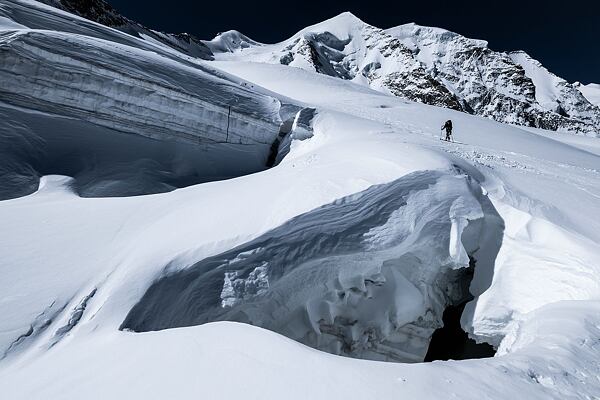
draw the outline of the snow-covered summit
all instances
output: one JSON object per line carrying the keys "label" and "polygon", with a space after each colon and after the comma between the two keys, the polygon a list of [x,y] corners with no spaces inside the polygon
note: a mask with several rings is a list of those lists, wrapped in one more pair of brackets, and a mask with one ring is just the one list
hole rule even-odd
{"label": "snow-covered summit", "polygon": [[233,52],[238,50],[261,45],[261,43],[254,41],[238,31],[234,30],[230,30],[225,32],[219,33],[216,37],[209,41],[204,41],[204,43],[213,53]]}
{"label": "snow-covered summit", "polygon": [[429,39],[432,42],[444,43],[445,42],[461,42],[466,47],[477,47],[484,48],[488,46],[488,42],[484,40],[470,39],[459,34],[442,28],[424,26],[414,23],[408,23],[393,27],[385,30],[385,32],[402,40],[407,44],[412,43],[416,44]]}
{"label": "snow-covered summit", "polygon": [[409,48],[398,40],[380,29],[367,24],[351,13],[347,12],[303,29],[289,39],[277,44],[250,48],[231,54],[215,53],[216,59],[227,60],[233,59],[282,64],[353,81],[389,93],[412,100],[457,109],[461,109],[458,99],[442,85],[435,81],[415,58]]}
{"label": "snow-covered summit", "polygon": [[328,32],[342,39],[344,39],[357,33],[369,25],[348,10],[321,22],[309,26],[303,29],[293,36],[294,37],[300,36],[306,33],[315,32]]}
{"label": "snow-covered summit", "polygon": [[573,86],[549,72],[521,52],[508,54],[491,50],[486,41],[468,38],[448,30],[409,23],[385,30],[367,24],[351,13],[344,13],[303,29],[289,39],[274,45],[250,46],[234,54],[224,54],[214,47],[216,59],[279,63],[356,82],[380,91],[411,100],[480,115],[503,122],[554,130],[562,130],[600,136],[600,109],[581,96]]}

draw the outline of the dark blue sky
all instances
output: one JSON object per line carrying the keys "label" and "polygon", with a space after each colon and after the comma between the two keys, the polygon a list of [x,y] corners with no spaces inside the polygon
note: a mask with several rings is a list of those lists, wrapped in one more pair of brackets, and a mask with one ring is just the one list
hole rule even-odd
{"label": "dark blue sky", "polygon": [[257,0],[236,1],[160,0],[108,0],[110,4],[126,16],[152,28],[172,32],[189,32],[203,39],[211,39],[217,32],[235,29],[260,42],[273,43],[286,39],[305,26],[316,23],[345,11],[350,11],[366,22],[381,28],[386,28],[409,22],[449,29],[469,37],[487,40],[493,50],[525,50],[553,72],[571,82],[575,81],[600,83],[600,0],[541,1],[515,0],[499,1],[440,1],[434,0],[392,1],[370,0],[353,1],[297,0],[293,1]]}

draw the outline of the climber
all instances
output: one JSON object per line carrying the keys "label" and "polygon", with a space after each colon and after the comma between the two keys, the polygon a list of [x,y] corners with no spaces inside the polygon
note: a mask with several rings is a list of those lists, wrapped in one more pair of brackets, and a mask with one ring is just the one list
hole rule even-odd
{"label": "climber", "polygon": [[450,141],[452,138],[452,122],[451,120],[447,120],[441,129],[443,130],[445,129],[446,131],[445,141]]}

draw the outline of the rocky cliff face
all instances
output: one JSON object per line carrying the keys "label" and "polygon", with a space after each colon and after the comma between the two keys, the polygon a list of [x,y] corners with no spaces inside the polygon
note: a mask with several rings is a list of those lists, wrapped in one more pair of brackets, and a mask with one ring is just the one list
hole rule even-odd
{"label": "rocky cliff face", "polygon": [[502,122],[554,130],[562,130],[600,136],[600,108],[590,103],[575,86],[552,74],[523,52],[506,53],[490,50],[485,41],[471,39],[443,29],[407,24],[384,30],[368,25],[350,13],[344,13],[325,22],[306,28],[288,40],[274,45],[263,45],[247,40],[245,46],[231,47],[224,52],[214,49],[217,58],[279,63],[301,68],[367,85],[374,89],[414,101],[445,107],[487,117]]}

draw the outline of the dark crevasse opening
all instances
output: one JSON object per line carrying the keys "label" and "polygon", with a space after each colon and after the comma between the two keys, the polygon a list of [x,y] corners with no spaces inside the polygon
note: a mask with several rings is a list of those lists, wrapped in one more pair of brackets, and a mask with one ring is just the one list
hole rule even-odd
{"label": "dark crevasse opening", "polygon": [[281,143],[285,136],[291,132],[294,120],[294,118],[292,117],[287,120],[283,122],[280,128],[279,133],[271,145],[268,158],[266,164],[267,168],[271,168],[275,166],[277,161],[277,157],[279,153]]}
{"label": "dark crevasse opening", "polygon": [[436,330],[433,335],[424,361],[427,362],[438,360],[458,360],[482,358],[493,357],[496,351],[490,344],[484,343],[478,344],[473,339],[469,338],[467,333],[462,330],[460,323],[461,316],[467,301],[457,305],[447,307],[444,312],[443,317],[444,326]]}
{"label": "dark crevasse opening", "polygon": [[462,314],[467,303],[473,299],[473,296],[469,293],[468,288],[473,277],[476,261],[472,256],[470,259],[470,266],[466,272],[463,281],[465,297],[456,304],[446,307],[443,314],[443,327],[435,330],[432,336],[424,362],[429,362],[437,360],[460,360],[493,357],[496,351],[493,346],[487,343],[476,343],[476,341],[468,337],[468,335],[462,328],[460,322]]}

